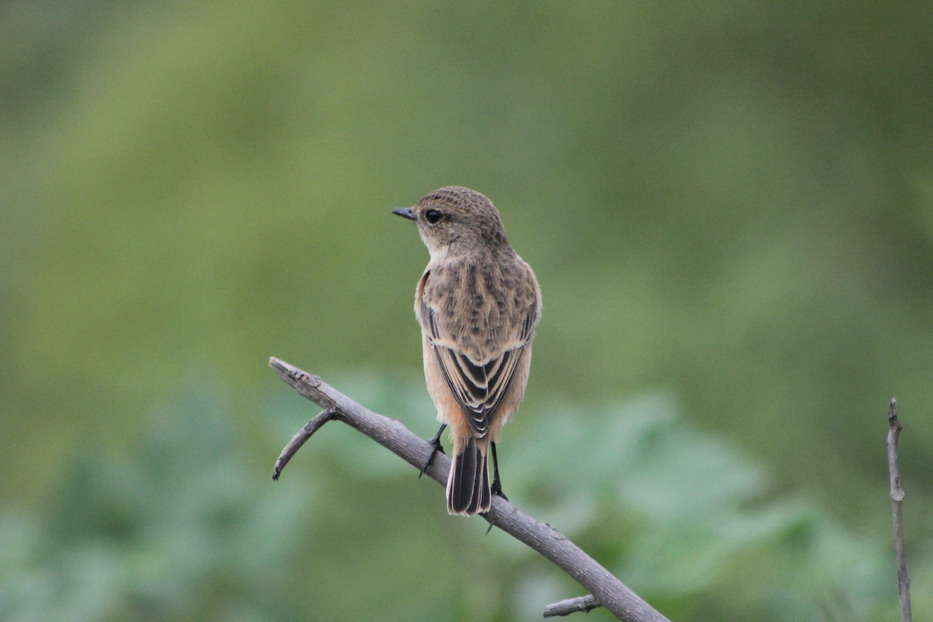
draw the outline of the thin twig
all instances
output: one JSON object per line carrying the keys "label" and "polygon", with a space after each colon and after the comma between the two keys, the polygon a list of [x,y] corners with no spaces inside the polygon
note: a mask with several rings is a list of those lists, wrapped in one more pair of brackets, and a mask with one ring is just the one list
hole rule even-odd
{"label": "thin twig", "polygon": [[331,409],[325,409],[306,423],[293,437],[281,452],[275,464],[273,472],[273,480],[278,480],[282,471],[291,458],[310,437],[321,427],[326,423],[334,419],[336,413]]}
{"label": "thin twig", "polygon": [[[514,537],[559,566],[593,595],[594,599],[624,622],[670,622],[666,618],[563,535],[548,525],[534,519],[503,498],[494,495],[492,509],[482,516],[491,524]],[[397,420],[374,413],[328,385],[317,376],[309,374],[278,359],[272,357],[269,364],[283,380],[294,388],[298,393],[332,413],[331,418],[338,419],[371,438],[420,470],[430,457],[433,448],[431,444],[415,435]],[[451,462],[445,455],[437,453],[425,473],[440,484],[445,485]],[[304,427],[289,446],[305,435]],[[311,426],[314,419],[305,426]]]}
{"label": "thin twig", "polygon": [[909,590],[910,583],[907,571],[903,537],[903,524],[901,504],[905,495],[901,487],[897,459],[896,447],[902,428],[897,417],[896,406],[896,398],[891,398],[888,414],[889,427],[886,442],[890,482],[890,494],[892,509],[898,587],[901,609],[901,622],[912,622],[912,617]]}
{"label": "thin twig", "polygon": [[547,605],[544,610],[544,618],[565,616],[573,613],[580,612],[586,613],[601,606],[596,600],[594,596],[590,594],[583,596],[564,600]]}

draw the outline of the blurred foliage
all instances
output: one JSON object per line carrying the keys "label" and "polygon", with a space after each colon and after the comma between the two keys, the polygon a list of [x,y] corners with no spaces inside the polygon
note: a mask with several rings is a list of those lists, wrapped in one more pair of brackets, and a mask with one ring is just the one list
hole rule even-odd
{"label": "blurred foliage", "polygon": [[[543,606],[581,590],[558,569],[497,530],[483,538],[484,521],[444,518],[442,489],[366,438],[336,423],[326,427],[302,450],[277,485],[247,459],[247,439],[235,435],[223,405],[199,392],[153,415],[147,428],[121,456],[84,447],[70,460],[64,477],[32,520],[20,511],[4,516],[0,538],[0,617],[7,621],[188,620],[340,620],[539,619]],[[670,396],[653,395],[592,409],[587,417],[609,422],[608,426],[581,425],[565,411],[545,411],[540,425],[528,427],[523,445],[508,453],[508,492],[536,516],[546,516],[668,615],[676,620],[895,620],[888,548],[882,538],[860,539],[815,504],[794,496],[768,500],[769,475],[747,458],[683,420]],[[358,387],[381,412],[424,406],[418,387],[399,393],[399,383],[358,376],[341,382]],[[308,412],[307,404],[295,397],[270,406],[274,427],[282,431]],[[931,577],[930,556],[913,559],[914,577]],[[551,458],[562,453],[589,457],[575,466]],[[612,618],[602,610],[590,615],[599,620]],[[385,494],[372,494],[374,480]]]}
{"label": "blurred foliage", "polygon": [[[295,501],[295,551],[260,541],[250,550],[282,587],[271,588],[214,546],[236,551],[252,507],[269,507],[268,492],[247,491],[218,473],[216,494],[189,491],[184,477],[201,468],[183,439],[169,439],[151,457],[134,450],[142,429],[186,428],[164,406],[203,382],[218,433],[242,440],[227,458],[251,482],[297,423],[270,434],[268,413],[283,390],[263,364],[273,354],[324,376],[364,369],[408,387],[422,372],[411,294],[427,256],[410,226],[388,213],[440,185],[465,184],[488,194],[500,208],[513,245],[536,270],[546,301],[523,415],[507,428],[502,449],[538,466],[526,474],[508,461],[506,484],[519,477],[543,520],[581,527],[578,533],[679,619],[779,619],[795,610],[803,619],[884,619],[875,590],[880,580],[894,611],[894,575],[884,549],[890,533],[883,445],[887,400],[896,394],[905,428],[901,443],[909,562],[929,568],[933,498],[933,251],[933,16],[927,3],[708,2],[689,5],[613,2],[220,3],[13,0],[0,4],[0,492],[14,553],[38,570],[3,594],[56,590],[58,605],[107,616],[163,598],[159,589],[81,587],[63,577],[101,575],[136,585],[172,566],[176,597],[159,615],[184,619],[189,603],[241,584],[242,599],[198,610],[231,619],[286,618],[305,610],[309,584],[320,615],[422,619],[453,598],[449,619],[487,619],[534,610],[511,599],[537,596],[547,578],[487,567],[502,543],[445,518],[434,490],[423,501],[434,513],[397,519],[411,505],[380,493],[411,494],[400,474],[353,470],[344,454],[321,450],[312,474],[334,473],[327,511]],[[666,405],[656,423],[590,406],[670,392],[703,434],[692,459],[677,431],[686,424]],[[597,439],[618,424],[618,448],[542,451],[538,434]],[[356,557],[384,542],[379,553],[406,562],[375,578]],[[50,572],[33,540],[71,543],[64,564]],[[173,489],[158,494],[123,477],[152,478],[160,460]],[[426,437],[432,432],[424,400],[403,416]],[[332,443],[364,461],[365,444],[344,433]],[[174,525],[162,503],[192,514],[184,530]],[[473,572],[439,576],[436,569],[467,563]],[[314,568],[323,542],[332,572]],[[743,582],[755,582],[740,604],[730,600]],[[620,506],[601,496],[618,479]],[[733,454],[754,456],[755,467],[737,468]],[[364,584],[373,609],[355,609]],[[358,379],[344,389],[358,399],[365,388]]]}

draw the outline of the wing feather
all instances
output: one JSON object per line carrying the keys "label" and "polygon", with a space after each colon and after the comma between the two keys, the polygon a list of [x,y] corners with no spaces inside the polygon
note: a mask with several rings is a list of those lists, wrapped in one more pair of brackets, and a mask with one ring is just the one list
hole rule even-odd
{"label": "wing feather", "polygon": [[[480,439],[485,436],[500,404],[506,396],[532,337],[538,310],[537,300],[531,300],[518,327],[517,334],[504,335],[507,347],[487,360],[477,361],[455,347],[456,337],[447,334],[438,320],[438,311],[422,299],[419,308],[419,316],[426,331],[430,344],[448,387],[462,411],[474,435]],[[426,285],[428,272],[423,278],[422,288]]]}

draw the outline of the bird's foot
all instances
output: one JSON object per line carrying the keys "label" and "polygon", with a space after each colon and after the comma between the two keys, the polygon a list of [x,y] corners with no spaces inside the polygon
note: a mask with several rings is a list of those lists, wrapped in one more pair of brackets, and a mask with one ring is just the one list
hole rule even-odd
{"label": "bird's foot", "polygon": [[495,477],[491,485],[491,490],[492,494],[496,495],[508,501],[508,497],[504,493],[501,487],[501,483],[498,477]]}
{"label": "bird's foot", "polygon": [[440,433],[427,441],[432,445],[432,450],[427,460],[419,473],[419,478],[424,475],[425,471],[429,468],[433,461],[435,456],[438,452],[444,454],[446,453],[440,441]]}

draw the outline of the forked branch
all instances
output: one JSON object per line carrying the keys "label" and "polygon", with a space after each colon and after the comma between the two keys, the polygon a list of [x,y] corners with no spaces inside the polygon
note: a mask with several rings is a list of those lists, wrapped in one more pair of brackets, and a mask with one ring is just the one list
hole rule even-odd
{"label": "forked branch", "polygon": [[[503,498],[493,495],[492,510],[481,516],[491,524],[517,539],[560,567],[593,595],[586,608],[564,609],[556,615],[589,610],[600,604],[624,622],[666,622],[666,618],[568,539],[550,526],[534,519]],[[287,445],[276,463],[273,477],[277,479],[288,460],[322,425],[332,420],[338,420],[356,429],[388,449],[419,470],[429,458],[433,447],[396,420],[374,413],[325,383],[317,376],[309,374],[278,359],[270,358],[270,365],[280,377],[301,395],[325,409],[303,427]],[[445,455],[438,453],[424,473],[445,486],[451,462]]]}

